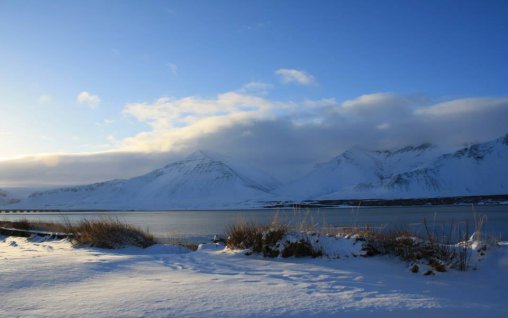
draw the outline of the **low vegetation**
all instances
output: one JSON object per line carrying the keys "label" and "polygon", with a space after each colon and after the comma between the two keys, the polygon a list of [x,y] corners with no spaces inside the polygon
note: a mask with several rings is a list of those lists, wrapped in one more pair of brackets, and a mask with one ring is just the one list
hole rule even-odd
{"label": "low vegetation", "polygon": [[[227,231],[226,246],[231,249],[247,250],[246,254],[257,253],[267,257],[313,257],[324,256],[333,258],[348,257],[384,255],[395,256],[408,263],[411,271],[415,273],[422,272],[426,275],[431,275],[435,272],[444,272],[450,269],[466,271],[470,268],[472,254],[483,256],[488,247],[493,245],[493,240],[481,233],[486,218],[475,216],[473,230],[469,232],[469,224],[465,222],[455,224],[451,222],[448,227],[442,227],[438,230],[424,219],[422,231],[410,230],[406,228],[375,228],[367,226],[361,227],[353,226],[349,227],[319,226],[314,217],[308,213],[302,213],[301,222],[283,224],[277,215],[270,224],[258,224],[250,222],[241,222],[231,225]],[[128,246],[148,247],[156,243],[154,237],[148,232],[115,219],[84,220],[76,224],[66,223],[33,222],[24,219],[17,221],[0,221],[0,227],[14,228],[22,230],[48,231],[66,233],[73,244],[112,249]],[[198,245],[181,243],[173,238],[170,244],[184,246],[195,251]]]}
{"label": "low vegetation", "polygon": [[84,220],[76,225],[70,225],[70,230],[73,234],[73,243],[87,245],[94,247],[106,248],[113,249],[128,246],[136,246],[146,248],[156,243],[154,237],[149,233],[131,225],[123,223],[117,220],[111,219],[101,219],[97,220]]}
{"label": "low vegetation", "polygon": [[49,232],[67,232],[68,226],[64,224],[51,222],[29,221],[26,219],[21,219],[14,221],[0,221],[0,227],[14,228],[21,230],[27,230]]}
{"label": "low vegetation", "polygon": [[307,218],[311,222],[294,224],[292,227],[279,223],[278,219],[267,225],[244,222],[231,225],[227,232],[228,238],[225,244],[232,249],[248,250],[247,254],[258,253],[266,257],[280,257],[329,256],[320,241],[324,241],[330,238],[342,239],[353,239],[353,246],[357,241],[361,246],[361,253],[351,255],[358,256],[392,255],[410,264],[410,270],[415,273],[427,268],[423,273],[428,275],[453,269],[466,271],[470,268],[472,254],[483,256],[488,246],[492,245],[493,241],[481,233],[485,219],[475,215],[475,223],[470,232],[468,222],[456,223],[451,222],[448,226],[437,229],[429,224],[424,218],[422,231],[405,228],[375,228],[367,226],[361,227],[318,227],[312,218]]}
{"label": "low vegetation", "polygon": [[17,221],[0,221],[0,227],[13,228],[23,230],[53,232],[66,233],[70,240],[76,245],[86,245],[96,247],[114,249],[129,246],[135,246],[145,248],[150,246],[156,243],[154,237],[148,232],[128,224],[123,223],[116,219],[83,220],[76,224],[72,224],[67,221],[64,224],[60,223],[29,221],[24,219]]}
{"label": "low vegetation", "polygon": [[290,257],[302,257],[309,256],[314,257],[321,256],[323,252],[315,249],[309,241],[304,238],[293,239],[287,236],[288,232],[288,226],[275,222],[268,225],[263,225],[245,222],[247,223],[240,223],[230,226],[227,232],[228,238],[225,244],[232,249],[245,249],[255,253],[260,253],[266,257],[276,257],[280,256],[285,258]]}

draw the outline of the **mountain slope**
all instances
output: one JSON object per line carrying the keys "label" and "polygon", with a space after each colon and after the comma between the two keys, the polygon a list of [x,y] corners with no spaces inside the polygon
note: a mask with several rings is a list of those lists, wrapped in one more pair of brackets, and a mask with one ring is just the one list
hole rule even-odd
{"label": "mountain slope", "polygon": [[508,135],[492,141],[472,145],[452,153],[440,154],[438,148],[427,143],[416,147],[407,147],[394,151],[372,151],[356,148],[347,151],[328,162],[318,166],[311,172],[300,180],[276,190],[282,199],[303,199],[400,198],[434,197],[503,194],[508,194]]}
{"label": "mountain slope", "polygon": [[5,191],[0,189],[0,206],[2,206],[12,204],[19,202],[19,199],[16,198],[9,193]]}
{"label": "mountain slope", "polygon": [[[194,153],[183,160],[175,162],[144,175],[126,180],[115,180],[83,186],[69,187],[34,193],[21,203],[9,205],[13,208],[96,209],[127,209],[140,210],[257,207],[262,206],[264,201],[278,200],[333,199],[386,199],[506,194],[508,194],[508,135],[489,142],[474,144],[451,153],[444,154],[435,146],[428,144],[407,147],[393,151],[373,151],[357,148],[346,151],[328,162],[319,165],[310,173],[296,182],[283,186],[272,178],[251,168],[238,165],[218,155],[200,151]],[[0,202],[10,202],[6,195],[0,192]]]}
{"label": "mountain slope", "polygon": [[229,163],[227,159],[221,158],[213,154],[197,151],[183,160],[172,163],[162,168],[141,176],[126,180],[115,180],[83,186],[70,187],[35,193],[30,196],[20,205],[26,207],[72,209],[163,209],[233,207],[240,206],[245,202],[271,198],[271,191],[279,185],[278,181],[261,173]]}
{"label": "mountain slope", "polygon": [[416,147],[407,147],[394,151],[372,151],[359,148],[354,148],[345,152],[326,163],[319,165],[307,175],[301,179],[278,190],[279,195],[285,198],[312,199],[325,198],[329,196],[335,198],[368,197],[377,192],[388,192],[389,190],[382,189],[383,182],[397,174],[405,172],[421,166],[437,157],[439,153],[437,147],[430,144],[423,144]]}
{"label": "mountain slope", "polygon": [[450,196],[508,194],[508,189],[508,135],[489,142],[471,145],[452,153],[443,155],[427,165],[416,169],[395,175],[387,182],[383,186],[406,197],[413,196]]}

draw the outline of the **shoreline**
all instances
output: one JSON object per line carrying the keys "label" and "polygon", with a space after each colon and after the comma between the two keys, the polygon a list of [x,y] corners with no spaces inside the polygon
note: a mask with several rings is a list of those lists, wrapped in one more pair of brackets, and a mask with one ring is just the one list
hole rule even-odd
{"label": "shoreline", "polygon": [[447,197],[415,198],[383,199],[338,199],[316,200],[290,201],[269,201],[263,202],[258,206],[244,207],[240,206],[233,208],[229,207],[221,208],[195,208],[183,209],[179,208],[173,209],[42,209],[36,208],[24,209],[16,208],[12,209],[6,208],[0,208],[0,213],[37,213],[60,212],[143,212],[150,212],[205,211],[224,211],[247,210],[260,210],[306,208],[330,208],[335,209],[363,207],[361,208],[376,207],[415,207],[438,206],[497,205],[508,205],[508,194],[502,194],[500,195],[455,196]]}

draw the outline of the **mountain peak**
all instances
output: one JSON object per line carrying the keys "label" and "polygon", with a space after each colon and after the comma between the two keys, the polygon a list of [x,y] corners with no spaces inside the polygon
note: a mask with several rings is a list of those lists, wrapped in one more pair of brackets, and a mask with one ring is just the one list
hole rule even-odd
{"label": "mountain peak", "polygon": [[500,142],[508,146],[508,133],[504,136],[499,138]]}
{"label": "mountain peak", "polygon": [[214,159],[215,155],[214,157],[210,152],[203,150],[200,149],[193,152],[186,157],[186,160],[195,160],[210,159]]}
{"label": "mountain peak", "polygon": [[425,151],[431,148],[432,148],[436,147],[432,144],[427,142],[416,146],[407,146],[394,151],[393,150],[394,155],[396,153],[401,153],[413,151]]}

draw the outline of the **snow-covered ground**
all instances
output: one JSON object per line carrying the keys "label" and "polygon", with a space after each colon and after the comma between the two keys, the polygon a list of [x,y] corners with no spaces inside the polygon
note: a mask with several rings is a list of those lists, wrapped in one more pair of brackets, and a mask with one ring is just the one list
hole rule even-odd
{"label": "snow-covered ground", "polygon": [[50,241],[0,236],[0,316],[5,317],[252,317],[276,316],[305,317],[501,317],[508,317],[506,298],[508,294],[508,246],[490,249],[477,270],[466,272],[451,271],[431,276],[411,273],[405,263],[390,257],[342,257],[338,259],[316,258],[267,259],[254,255],[247,256],[240,252],[232,252],[215,245],[204,245],[198,252],[191,252],[180,247],[157,245],[147,249],[129,248],[114,251],[91,248],[75,248],[67,241]]}

